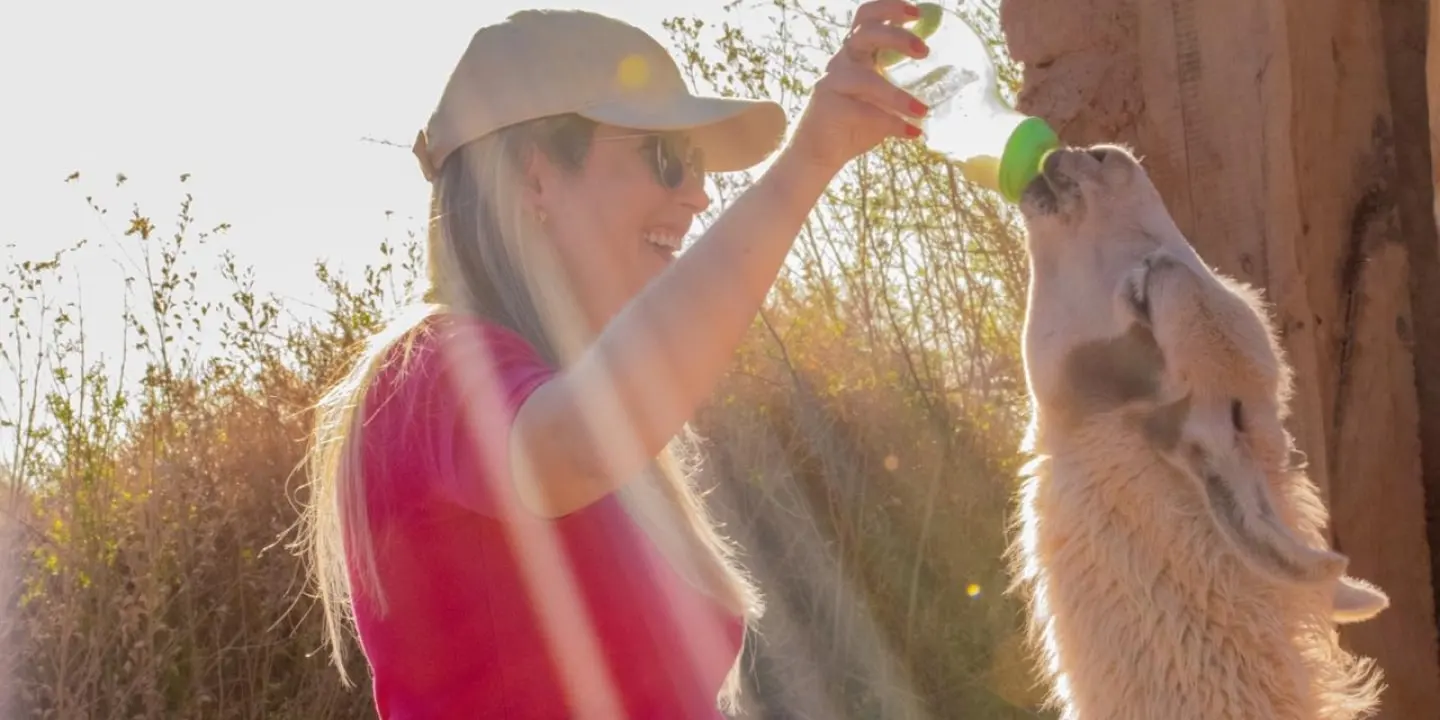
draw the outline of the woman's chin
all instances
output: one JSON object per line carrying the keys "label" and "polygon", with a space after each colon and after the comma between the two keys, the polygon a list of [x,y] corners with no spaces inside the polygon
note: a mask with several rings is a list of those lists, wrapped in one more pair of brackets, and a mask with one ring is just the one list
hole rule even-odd
{"label": "woman's chin", "polygon": [[648,272],[647,283],[674,263],[677,254],[674,250],[658,248],[648,244],[643,252],[643,265]]}

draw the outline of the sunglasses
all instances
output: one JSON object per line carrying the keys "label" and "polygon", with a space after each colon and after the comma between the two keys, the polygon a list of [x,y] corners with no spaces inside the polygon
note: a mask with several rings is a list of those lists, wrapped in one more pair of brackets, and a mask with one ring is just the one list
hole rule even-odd
{"label": "sunglasses", "polygon": [[703,182],[706,173],[704,155],[701,149],[691,144],[685,136],[677,134],[661,133],[643,133],[609,136],[595,139],[606,141],[637,138],[645,139],[640,148],[657,182],[667,189],[677,189],[684,183],[687,171]]}

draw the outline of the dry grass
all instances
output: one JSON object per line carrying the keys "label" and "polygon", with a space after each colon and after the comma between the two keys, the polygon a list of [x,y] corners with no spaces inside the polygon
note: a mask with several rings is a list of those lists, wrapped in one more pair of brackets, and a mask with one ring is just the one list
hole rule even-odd
{"label": "dry grass", "polygon": [[[754,717],[1033,717],[1029,670],[1017,649],[1018,607],[1001,593],[1003,532],[1025,408],[1017,339],[1024,293],[1023,251],[1015,224],[992,196],[972,192],[942,163],[911,148],[886,147],[853,164],[815,213],[792,256],[792,264],[697,429],[708,439],[711,497],[761,580],[771,608],[755,644],[747,701]],[[144,379],[133,387],[120,382],[122,367],[89,357],[76,308],[48,294],[66,259],[13,264],[1,295],[13,322],[3,355],[20,380],[20,404],[4,410],[18,443],[7,455],[0,535],[3,593],[0,716],[71,718],[315,718],[372,716],[367,689],[344,690],[323,651],[321,622],[304,588],[303,565],[287,548],[296,514],[307,409],[349,358],[348,350],[413,288],[418,250],[412,242],[388,245],[358,284],[317,271],[335,303],[321,321],[293,321],[274,298],[258,297],[234,263],[190,273],[191,247],[218,243],[225,227],[197,233],[186,197],[174,234],[164,234],[140,211],[127,220],[122,241],[142,263],[136,311],[121,313]],[[775,3],[777,35],[759,40],[678,20],[670,28],[697,85],[770,95],[793,106],[812,72],[805,46],[835,42],[824,12]],[[206,306],[193,299],[196,282],[233,286],[228,302]],[[697,49],[716,47],[736,65],[720,72]],[[204,354],[196,333],[218,327],[222,346]],[[732,176],[719,185],[719,206],[749,179]]]}

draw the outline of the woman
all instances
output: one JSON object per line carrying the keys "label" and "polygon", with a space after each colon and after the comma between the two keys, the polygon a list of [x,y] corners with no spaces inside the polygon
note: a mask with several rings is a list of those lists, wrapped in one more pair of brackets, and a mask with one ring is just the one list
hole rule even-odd
{"label": "woman", "polygon": [[759,615],[760,599],[668,448],[723,374],[813,205],[841,166],[886,138],[920,135],[908,120],[926,109],[875,72],[874,53],[886,48],[921,57],[925,45],[900,25],[919,14],[905,0],[875,0],[859,7],[843,49],[832,58],[793,134],[767,170],[681,257],[675,251],[708,201],[702,173],[752,168],[776,151],[787,121],[775,103],[692,96],[667,51],[638,28],[587,12],[525,11],[475,33],[415,149],[433,189],[428,291],[423,304],[372,340],[354,368],[318,405],[312,447],[308,540],[336,663],[341,664],[341,620],[352,617],[373,676],[375,703],[382,718],[709,717],[733,701],[745,624]]}

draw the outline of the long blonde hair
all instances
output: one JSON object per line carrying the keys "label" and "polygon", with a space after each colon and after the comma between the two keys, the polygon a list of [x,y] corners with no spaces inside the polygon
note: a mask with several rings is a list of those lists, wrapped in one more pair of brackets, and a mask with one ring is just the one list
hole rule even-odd
{"label": "long blonde hair", "polygon": [[[532,152],[541,152],[566,171],[578,170],[588,152],[594,127],[589,121],[567,114],[508,127],[460,148],[446,161],[435,180],[427,240],[428,284],[422,299],[407,308],[367,342],[349,372],[317,402],[308,458],[310,497],[302,515],[301,542],[323,610],[332,659],[347,686],[351,684],[344,667],[343,625],[354,622],[350,572],[383,612],[387,609],[365,501],[367,480],[361,471],[358,417],[369,387],[390,357],[406,358],[424,320],[440,311],[476,315],[519,333],[553,366],[563,366],[582,349],[585,339],[575,329],[578,314],[562,272],[520,199],[522,173]],[[720,534],[692,480],[695,467],[683,461],[698,457],[687,426],[642,476],[619,490],[622,505],[682,576],[750,624],[764,611],[759,592],[735,559],[734,547]],[[738,656],[717,699],[721,709],[732,710],[740,688]]]}

